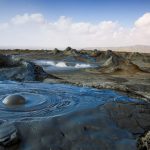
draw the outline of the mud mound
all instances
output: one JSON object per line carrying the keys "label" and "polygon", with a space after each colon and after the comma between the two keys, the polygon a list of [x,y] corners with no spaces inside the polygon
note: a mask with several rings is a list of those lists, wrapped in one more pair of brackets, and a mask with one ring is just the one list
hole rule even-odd
{"label": "mud mound", "polygon": [[90,53],[91,58],[92,57],[97,57],[101,55],[101,51],[99,51],[96,49],[94,50]]}
{"label": "mud mound", "polygon": [[[111,50],[106,50],[108,51],[95,51],[96,61],[102,63],[103,63],[112,56],[115,57],[119,56],[117,55],[116,54],[116,53]],[[90,53],[92,54],[93,53],[94,55],[94,50],[93,52]],[[93,56],[93,55],[92,55],[92,56]]]}
{"label": "mud mound", "polygon": [[130,61],[116,54],[111,52],[112,53],[108,53],[110,54],[106,56],[110,56],[102,65],[100,71],[104,73],[113,73],[128,74],[133,74],[138,72],[142,72],[142,71],[138,66],[134,64]]}
{"label": "mud mound", "polygon": [[63,53],[62,52],[56,48],[53,50],[53,54],[56,55]]}
{"label": "mud mound", "polygon": [[63,51],[64,56],[65,55],[74,56],[79,56],[79,54],[77,50],[75,49],[73,49],[69,47],[67,48],[65,48],[67,49]]}
{"label": "mud mound", "polygon": [[[15,63],[11,65],[8,64],[14,60],[11,58],[7,60],[5,64],[3,61],[3,65],[1,62],[2,65],[0,71],[0,80],[8,80],[25,81],[38,81],[36,80],[40,81],[45,79],[46,78],[58,79],[58,78],[52,75],[46,73],[43,69],[43,68],[31,62],[20,61],[16,61],[15,59]],[[7,56],[6,57],[7,59]]]}
{"label": "mud mound", "polygon": [[128,58],[132,61],[135,62],[139,62],[150,63],[150,54],[144,54],[136,52],[128,54]]}

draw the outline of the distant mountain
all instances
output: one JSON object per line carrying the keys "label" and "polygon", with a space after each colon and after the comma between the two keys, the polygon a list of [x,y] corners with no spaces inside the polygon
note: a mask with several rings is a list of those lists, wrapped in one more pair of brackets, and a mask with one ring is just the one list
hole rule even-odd
{"label": "distant mountain", "polygon": [[89,50],[90,49],[91,50],[95,49],[100,50],[105,50],[103,51],[108,50],[109,50],[109,49],[114,51],[129,52],[135,52],[146,53],[150,53],[150,46],[144,45],[134,45],[136,46],[131,46],[117,47],[88,47],[84,49]]}

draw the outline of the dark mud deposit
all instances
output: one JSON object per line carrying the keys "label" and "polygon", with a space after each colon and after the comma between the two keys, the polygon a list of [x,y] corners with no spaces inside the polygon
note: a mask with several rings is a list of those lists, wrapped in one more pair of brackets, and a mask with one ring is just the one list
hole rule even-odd
{"label": "dark mud deposit", "polygon": [[[150,68],[150,59],[149,54],[125,53],[117,53],[110,51],[105,52],[97,51],[77,51],[72,49],[63,51],[16,51],[0,51],[2,53],[7,53],[13,55],[13,57],[1,55],[0,58],[0,130],[0,150],[6,149],[11,150],[98,150],[119,150],[150,149],[149,141],[150,119],[150,105],[149,101],[150,97],[150,76],[149,72]],[[6,105],[4,100],[10,96],[13,97],[10,105]],[[20,104],[18,99],[14,99],[13,95],[17,95],[22,100]],[[13,104],[19,103],[18,106]]]}

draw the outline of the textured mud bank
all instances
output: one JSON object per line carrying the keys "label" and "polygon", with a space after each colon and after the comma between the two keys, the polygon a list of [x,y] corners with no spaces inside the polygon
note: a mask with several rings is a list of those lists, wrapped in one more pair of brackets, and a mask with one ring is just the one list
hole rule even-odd
{"label": "textured mud bank", "polygon": [[13,123],[18,131],[18,135],[19,141],[16,145],[12,145],[7,149],[30,150],[28,149],[35,150],[40,150],[44,149],[46,150],[50,149],[55,150],[76,150],[80,149],[87,150],[87,149],[102,150],[108,149],[109,150],[115,149],[116,150],[123,150],[127,149],[132,150],[137,149],[137,138],[140,134],[149,129],[150,115],[148,111],[147,111],[150,107],[150,106],[146,104],[126,102],[109,102],[109,103],[91,108],[76,111],[61,115],[58,115],[54,117],[49,117],[44,119],[40,118],[36,121],[31,119]]}

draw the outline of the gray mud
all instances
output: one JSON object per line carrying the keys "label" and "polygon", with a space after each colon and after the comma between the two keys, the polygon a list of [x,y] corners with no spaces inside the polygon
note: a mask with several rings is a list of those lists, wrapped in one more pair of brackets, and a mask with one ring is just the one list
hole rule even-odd
{"label": "gray mud", "polygon": [[[97,106],[93,108],[83,109],[78,110],[80,111],[75,111],[64,114],[46,118],[44,120],[39,118],[37,121],[29,120],[14,123],[19,133],[20,145],[19,143],[14,146],[16,150],[50,150],[48,149],[55,150],[80,150],[78,149],[87,150],[127,150],[125,149],[132,150],[136,150],[136,139],[138,135],[142,133],[146,130],[149,129],[150,115],[149,113],[145,111],[149,105],[145,104],[136,103],[128,102],[108,102],[103,105]],[[13,149],[13,146],[10,147]]]}
{"label": "gray mud", "polygon": [[[0,51],[2,53],[14,54],[15,57],[6,56],[2,55],[0,59],[0,130],[0,150],[127,150],[134,150],[142,148],[149,143],[150,117],[150,76],[149,72],[150,68],[149,64],[150,60],[149,54],[129,53],[122,53],[109,51],[105,52],[99,51],[77,51],[73,49],[62,51],[25,51]],[[75,64],[67,69],[61,68],[61,69],[54,66],[39,66],[33,63],[34,60],[45,60],[59,62],[57,61],[65,62],[67,66],[72,64],[72,62],[83,64],[89,64],[93,67],[88,67],[75,69]],[[8,96],[15,94],[25,97],[25,104],[15,106],[11,106],[4,105],[3,100]],[[117,91],[124,91],[125,93],[115,92]],[[140,135],[144,136],[138,140]],[[61,67],[65,64],[59,64]],[[80,85],[80,87],[72,85]],[[130,97],[131,95],[137,98]],[[26,61],[21,60],[22,58]]]}
{"label": "gray mud", "polygon": [[[2,125],[12,124],[17,130],[18,134],[17,139],[20,139],[15,144],[5,147],[5,149],[14,150],[50,150],[76,150],[80,149],[85,150],[103,150],[107,149],[123,150],[127,148],[130,150],[136,149],[136,137],[148,129],[150,114],[145,110],[149,110],[150,105],[137,99],[131,98],[125,94],[106,89],[99,90],[97,89],[85,87],[81,87],[64,84],[52,84],[37,82],[20,83],[13,81],[1,81],[0,84],[0,121]],[[12,94],[17,94],[23,96],[27,102],[23,105],[12,107],[5,106],[2,101],[5,97]],[[0,149],[4,148],[2,145]]]}
{"label": "gray mud", "polygon": [[[82,109],[87,109],[101,105],[111,101],[116,102],[122,101],[129,102],[135,102],[139,101],[139,100],[131,98],[127,96],[111,90],[99,90],[92,88],[84,87],[80,87],[64,84],[52,84],[36,82],[31,83],[22,83],[11,81],[1,81],[0,84],[0,115],[1,113],[0,119],[8,120],[18,120],[28,118],[36,119],[36,117],[40,117],[45,118],[51,116],[60,115],[64,115],[62,114],[71,112],[75,111],[78,111]],[[20,105],[16,106],[8,106],[3,103],[3,100],[8,96],[14,94],[19,95],[25,98],[26,100],[25,104]]]}

